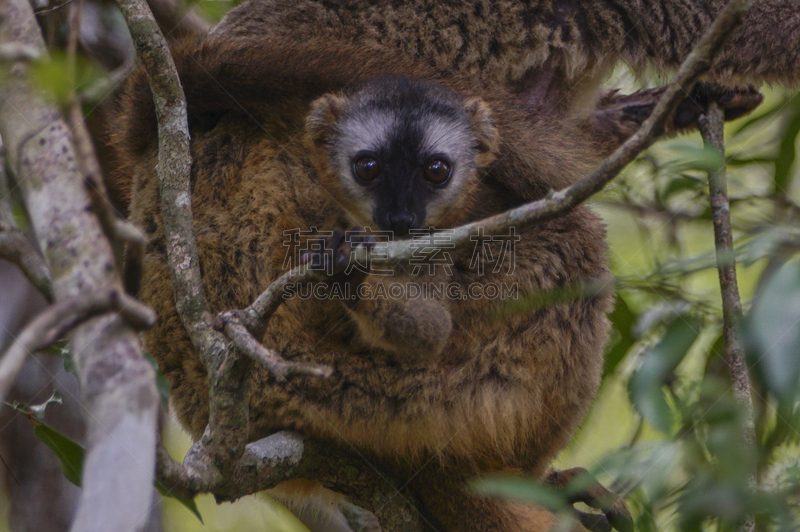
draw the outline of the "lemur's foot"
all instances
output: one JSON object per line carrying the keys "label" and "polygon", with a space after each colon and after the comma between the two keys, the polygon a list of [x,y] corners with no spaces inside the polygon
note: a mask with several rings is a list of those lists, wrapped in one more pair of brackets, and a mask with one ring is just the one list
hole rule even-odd
{"label": "lemur's foot", "polygon": [[[688,131],[697,127],[697,121],[708,109],[710,102],[715,101],[724,112],[725,120],[732,120],[751,112],[763,101],[763,96],[752,87],[727,87],[713,83],[697,82],[686,98],[680,103],[671,119],[667,121],[661,134],[670,135],[683,131]],[[641,90],[629,95],[622,95],[615,91],[611,91],[601,98],[594,113],[594,121],[603,133],[623,141],[633,134],[650,115],[667,87]]]}
{"label": "lemur's foot", "polygon": [[688,97],[681,102],[676,110],[674,118],[674,124],[677,129],[695,127],[700,116],[707,112],[710,102],[716,102],[724,112],[725,121],[733,120],[750,112],[763,102],[763,95],[752,87],[726,87],[715,83],[697,82]]}

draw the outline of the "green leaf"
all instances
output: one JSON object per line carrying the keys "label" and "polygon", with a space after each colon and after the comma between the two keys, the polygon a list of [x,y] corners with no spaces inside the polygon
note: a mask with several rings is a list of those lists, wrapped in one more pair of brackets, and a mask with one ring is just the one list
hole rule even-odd
{"label": "green leaf", "polygon": [[501,475],[478,478],[470,484],[473,491],[480,495],[493,496],[516,500],[533,502],[552,511],[559,511],[567,507],[567,500],[565,494],[542,485],[531,479],[522,478],[515,476]]}
{"label": "green leaf", "polygon": [[766,123],[784,110],[785,101],[784,100],[762,114],[752,115],[738,125],[732,125],[729,137],[733,138],[758,126],[759,130],[763,129],[767,125]]}
{"label": "green leaf", "polygon": [[232,8],[239,3],[232,0],[201,0],[196,2],[197,5],[202,15],[206,20],[214,21],[218,21]]}
{"label": "green leaf", "polygon": [[770,392],[783,401],[792,401],[797,392],[800,379],[800,264],[792,262],[786,264],[772,274],[763,284],[744,323],[743,328],[748,361],[765,390]]}
{"label": "green leaf", "polygon": [[197,507],[195,499],[186,499],[175,495],[160,481],[156,479],[155,482],[155,486],[159,493],[163,496],[172,498],[176,500],[189,510],[193,514],[194,514],[201,523],[204,524],[202,517]]}
{"label": "green leaf", "polygon": [[663,191],[660,193],[662,201],[666,201],[670,197],[675,194],[687,190],[702,190],[705,186],[703,180],[684,174],[680,174],[670,179]]}
{"label": "green leaf", "polygon": [[603,380],[613,372],[636,341],[633,330],[637,317],[631,310],[623,298],[618,295],[615,308],[610,317],[615,333],[614,337],[615,341],[606,354],[603,375]]}
{"label": "green leaf", "polygon": [[728,157],[726,160],[726,166],[729,168],[735,168],[758,164],[772,164],[776,161],[774,157],[752,157],[742,156],[740,157]]}
{"label": "green leaf", "polygon": [[653,427],[668,434],[673,424],[673,415],[662,388],[698,337],[702,324],[698,319],[683,316],[673,319],[667,326],[666,332],[661,340],[654,346],[643,353],[641,366],[632,376],[628,385],[630,398],[636,408]]}
{"label": "green leaf", "polygon": [[34,427],[34,435],[55,453],[61,464],[63,474],[68,480],[77,486],[81,486],[81,475],[84,461],[85,451],[83,447],[79,444],[56,429],[43,423],[37,423]]}
{"label": "green leaf", "polygon": [[77,372],[71,352],[66,344],[60,349],[59,353],[62,358],[63,368],[68,372],[77,377]]}
{"label": "green leaf", "polygon": [[68,104],[73,94],[83,87],[95,82],[104,75],[100,68],[82,56],[75,57],[74,69],[70,63],[65,53],[53,52],[48,59],[32,63],[31,68],[33,79],[57,104],[64,106]]}
{"label": "green leaf", "polygon": [[662,170],[669,173],[679,174],[688,170],[695,170],[708,171],[717,169],[724,162],[723,158],[716,150],[692,143],[688,142],[675,142],[670,144],[669,149],[677,154],[677,158],[663,166]]}
{"label": "green leaf", "polygon": [[[34,424],[34,435],[55,453],[60,462],[65,478],[77,486],[81,486],[81,479],[85,453],[84,447],[56,429],[35,419],[33,411],[27,411],[12,405],[16,409],[27,416]],[[185,499],[174,495],[162,482],[155,480],[154,485],[161,495],[174,498],[184,506],[203,523],[202,517],[194,499]]]}
{"label": "green leaf", "polygon": [[789,180],[791,176],[790,169],[796,157],[796,151],[795,146],[798,134],[800,133],[800,97],[795,97],[793,104],[794,110],[784,130],[779,149],[778,155],[775,161],[775,191],[783,195],[786,194],[790,185]]}

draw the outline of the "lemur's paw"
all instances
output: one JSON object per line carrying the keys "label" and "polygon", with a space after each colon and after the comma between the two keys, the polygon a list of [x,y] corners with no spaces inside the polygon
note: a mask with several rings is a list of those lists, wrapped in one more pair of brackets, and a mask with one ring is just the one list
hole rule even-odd
{"label": "lemur's paw", "polygon": [[[689,131],[696,128],[698,119],[708,110],[709,105],[713,100],[724,112],[725,120],[732,120],[751,112],[763,101],[763,96],[752,87],[727,87],[713,83],[697,82],[684,100],[680,102],[671,119],[667,121],[660,134],[670,136],[682,131]],[[594,113],[594,119],[604,133],[622,139],[626,139],[635,132],[650,115],[667,88],[667,86],[648,89],[644,89],[628,95],[621,94],[616,91],[611,91],[601,98]]]}
{"label": "lemur's paw", "polygon": [[301,259],[301,263],[308,264],[310,269],[318,271],[323,271],[331,277],[343,273],[350,273],[352,262],[352,252],[359,247],[370,249],[374,246],[376,241],[374,237],[359,227],[356,227],[347,232],[337,229],[330,235],[309,241],[309,251],[305,252]]}
{"label": "lemur's paw", "polygon": [[688,97],[681,102],[676,110],[674,118],[675,127],[681,129],[695,126],[699,117],[707,111],[710,103],[715,102],[724,112],[724,117],[726,121],[735,119],[752,111],[763,101],[763,95],[752,87],[727,87],[714,83],[700,82],[695,84]]}

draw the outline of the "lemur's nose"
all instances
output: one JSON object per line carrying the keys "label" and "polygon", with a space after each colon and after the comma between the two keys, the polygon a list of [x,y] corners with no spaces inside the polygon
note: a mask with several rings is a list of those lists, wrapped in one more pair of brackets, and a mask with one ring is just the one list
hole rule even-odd
{"label": "lemur's nose", "polygon": [[410,229],[414,226],[416,221],[414,215],[410,213],[401,213],[397,214],[390,214],[389,218],[391,230],[396,234],[402,236],[408,235]]}

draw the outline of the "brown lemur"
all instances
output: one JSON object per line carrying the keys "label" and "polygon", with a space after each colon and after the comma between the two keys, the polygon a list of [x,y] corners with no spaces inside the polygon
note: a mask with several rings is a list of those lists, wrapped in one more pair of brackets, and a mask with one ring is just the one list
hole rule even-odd
{"label": "brown lemur", "polygon": [[[661,66],[673,66],[688,52],[721,3],[504,2],[500,3],[364,2],[260,2],[237,8],[205,42],[176,52],[189,101],[193,143],[193,200],[206,290],[215,309],[242,307],[279,274],[284,261],[283,230],[312,227],[347,229],[354,221],[320,187],[313,161],[324,156],[297,139],[313,100],[387,73],[440,81],[466,100],[480,95],[488,104],[501,143],[496,157],[461,210],[464,220],[475,220],[562,187],[589,170],[596,159],[622,138],[598,143],[592,128],[600,83],[616,60],[652,58]],[[290,301],[273,319],[263,341],[288,356],[331,364],[337,371],[330,382],[299,379],[290,387],[277,385],[259,373],[251,403],[253,438],[288,426],[322,439],[350,442],[415,474],[419,465],[428,463],[412,481],[434,519],[447,530],[544,530],[553,522],[550,513],[467,496],[462,482],[478,473],[516,468],[540,476],[551,456],[563,446],[585,412],[597,386],[609,298],[602,294],[497,322],[487,321],[485,301],[433,301],[449,310],[451,333],[436,357],[398,358],[402,351],[367,342],[356,311],[336,302]],[[117,143],[122,179],[133,180],[132,217],[151,233],[155,246],[146,259],[143,298],[158,308],[162,321],[146,342],[173,384],[173,402],[183,422],[197,438],[207,419],[207,378],[175,315],[166,266],[155,175],[154,116],[142,73],[135,75],[123,99]],[[515,278],[523,291],[542,290],[605,278],[601,224],[583,207],[565,217],[526,231],[517,245]],[[735,36],[747,55],[728,45],[712,74],[721,79],[797,81],[798,5],[788,2],[763,2]],[[471,278],[469,257],[455,256],[452,277],[459,283],[490,283],[493,277]],[[280,36],[286,33],[308,39],[302,45]],[[379,53],[403,51],[409,59]]]}
{"label": "brown lemur", "polygon": [[[439,77],[407,60],[348,45],[314,41],[298,42],[272,37],[228,44],[190,44],[174,51],[189,105],[193,163],[192,198],[204,285],[212,309],[242,308],[282,273],[287,250],[284,232],[300,228],[347,229],[356,224],[403,232],[433,223],[442,229],[504,211],[523,199],[502,185],[502,180],[528,180],[543,194],[590,170],[594,143],[581,124],[568,121],[530,128],[524,104],[501,91],[476,93],[469,79]],[[447,530],[546,530],[554,522],[551,513],[469,496],[464,482],[479,473],[512,469],[540,477],[584,413],[598,385],[611,294],[602,294],[491,322],[488,299],[362,300],[353,309],[339,301],[291,298],[270,321],[263,342],[286,357],[328,364],[335,369],[331,379],[300,378],[278,385],[264,372],[254,372],[250,424],[253,439],[290,427],[318,439],[350,444],[408,475],[434,521]],[[207,376],[176,316],[167,266],[155,168],[155,116],[145,77],[138,71],[123,93],[115,142],[119,156],[119,179],[131,182],[131,219],[145,229],[153,243],[144,261],[144,280],[140,296],[156,308],[161,319],[145,343],[172,384],[172,402],[181,421],[196,438],[202,434],[208,417]],[[520,232],[520,240],[501,268],[485,267],[483,275],[469,265],[473,250],[453,250],[450,270],[415,276],[416,283],[443,277],[466,295],[469,285],[517,284],[521,293],[606,280],[604,232],[598,218],[583,206],[566,216]],[[391,283],[404,277],[370,274],[362,284]],[[374,191],[369,193],[370,153],[378,165]],[[408,171],[385,177],[395,164],[407,165]],[[364,173],[361,185],[350,172],[351,164]],[[331,155],[344,157],[338,168],[329,166]],[[404,79],[437,81],[440,85]]]}
{"label": "brown lemur", "polygon": [[[351,45],[270,37],[227,43],[192,42],[174,50],[188,102],[193,154],[192,196],[205,291],[214,310],[243,307],[282,272],[286,257],[285,232],[309,227],[347,229],[355,224],[404,233],[433,224],[443,229],[500,212],[524,201],[503,183],[525,181],[539,196],[590,170],[598,147],[584,121],[568,119],[529,126],[535,115],[518,97],[474,87],[471,78],[442,77],[406,59]],[[351,444],[407,474],[424,500],[431,517],[447,530],[546,530],[554,523],[550,512],[470,497],[464,482],[481,473],[512,469],[541,477],[554,453],[564,446],[598,387],[610,294],[604,293],[496,321],[487,314],[490,302],[472,299],[364,299],[354,305],[330,300],[289,300],[271,320],[263,341],[286,357],[330,364],[336,371],[330,380],[299,378],[286,385],[274,383],[265,372],[255,372],[251,408],[252,439],[289,427],[319,439]],[[155,114],[144,74],[135,73],[122,95],[115,144],[119,156],[117,177],[131,187],[130,215],[151,237],[140,296],[156,308],[161,320],[145,341],[172,384],[172,405],[194,437],[201,436],[208,417],[206,373],[176,316],[167,267],[155,172]],[[515,270],[471,267],[472,250],[454,251],[451,270],[415,276],[415,282],[447,280],[466,294],[466,287],[515,282],[522,294],[606,280],[602,224],[585,206],[568,215],[521,232],[513,254]],[[409,276],[400,272],[393,276],[368,275],[363,285],[400,283]]]}

